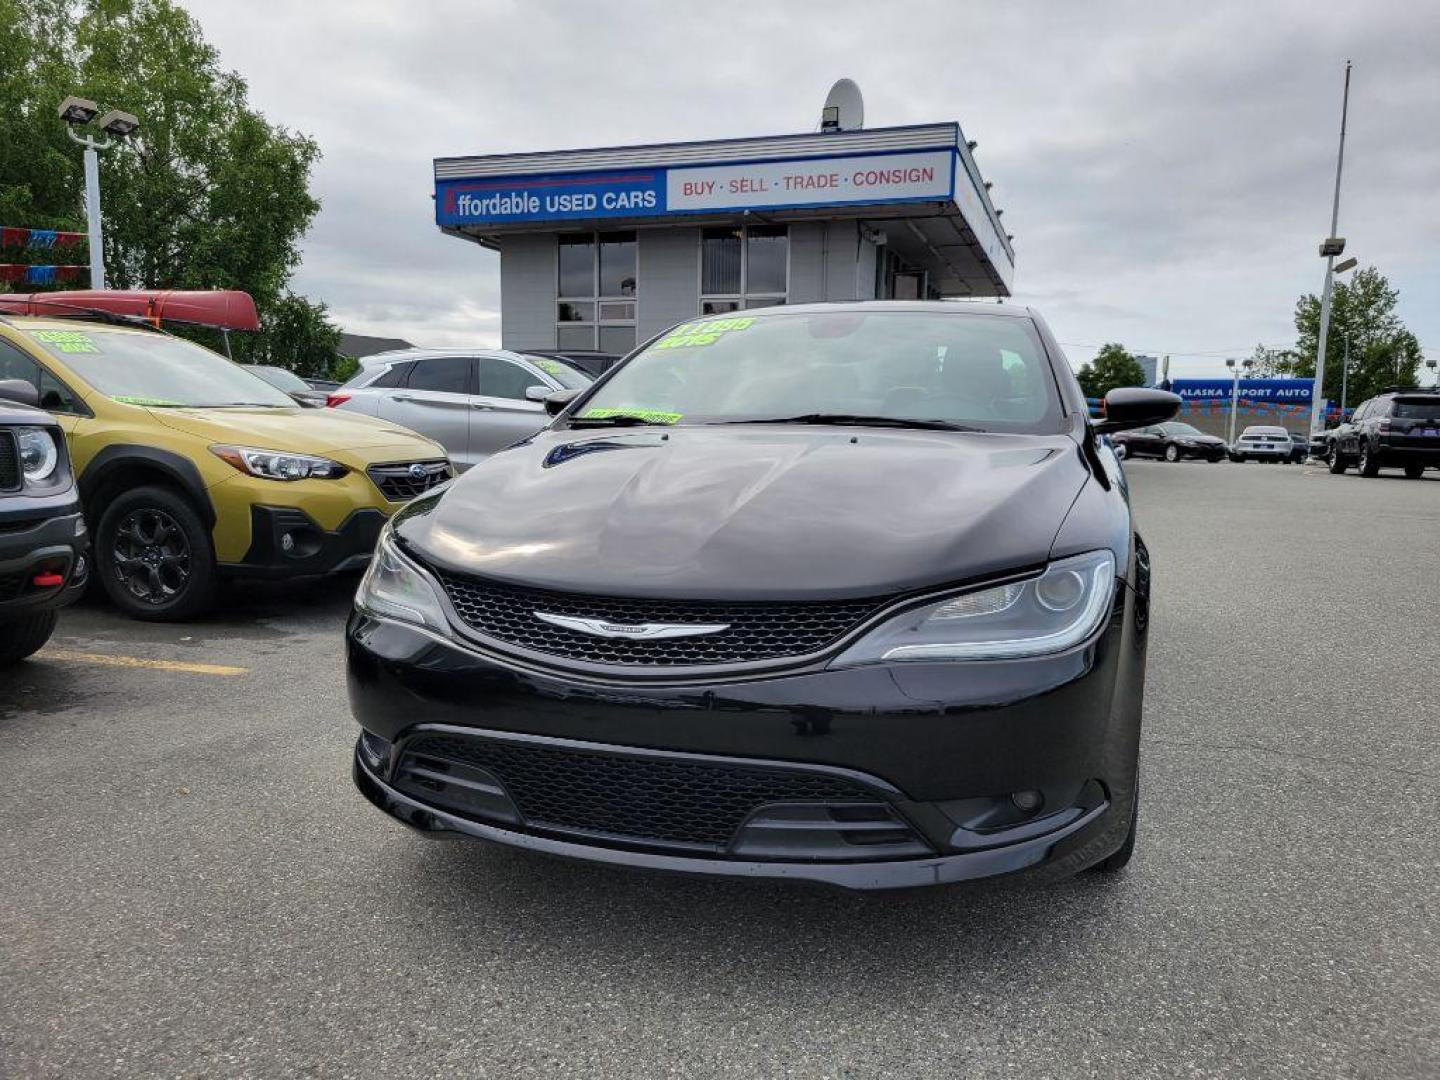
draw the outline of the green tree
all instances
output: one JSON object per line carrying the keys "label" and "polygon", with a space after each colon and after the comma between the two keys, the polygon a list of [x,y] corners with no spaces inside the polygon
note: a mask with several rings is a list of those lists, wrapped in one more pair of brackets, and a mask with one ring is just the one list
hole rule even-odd
{"label": "green tree", "polygon": [[[1414,385],[1422,359],[1420,343],[1395,312],[1399,293],[1375,267],[1365,267],[1347,281],[1337,278],[1332,297],[1331,320],[1327,340],[1324,385],[1325,397],[1338,403],[1341,397],[1342,371],[1348,335],[1349,361],[1346,400],[1352,406],[1392,385]],[[1312,293],[1298,299],[1295,312],[1297,339],[1294,349],[1279,355],[1270,373],[1309,378],[1314,378],[1320,316],[1320,299]]]}
{"label": "green tree", "polygon": [[[101,155],[106,275],[111,288],[243,289],[254,297],[265,329],[252,343],[236,336],[236,351],[325,372],[335,363],[338,334],[325,320],[325,309],[290,294],[285,286],[299,261],[301,240],[319,206],[307,187],[320,151],[313,140],[273,124],[249,105],[247,84],[238,74],[223,70],[195,20],[170,0],[0,0],[0,221],[9,224],[84,229],[81,150],[68,139],[54,112],[61,98],[73,93],[134,112],[141,122],[136,135]],[[290,343],[281,339],[287,332],[301,335]]]}
{"label": "green tree", "polygon": [[1112,389],[1119,387],[1142,386],[1145,380],[1145,373],[1139,362],[1119,343],[1108,343],[1102,347],[1093,360],[1083,365],[1077,373],[1077,378],[1086,396],[1092,398],[1099,398]]}

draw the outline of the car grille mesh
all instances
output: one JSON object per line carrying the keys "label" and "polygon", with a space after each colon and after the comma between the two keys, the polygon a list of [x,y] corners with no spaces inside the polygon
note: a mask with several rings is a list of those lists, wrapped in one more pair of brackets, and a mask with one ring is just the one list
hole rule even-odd
{"label": "car grille mesh", "polygon": [[[450,478],[452,469],[446,460],[430,460],[421,462],[378,465],[369,468],[366,472],[388,501],[403,502],[422,494]],[[423,475],[413,476],[410,471],[416,464],[424,470]]]}
{"label": "car grille mesh", "polygon": [[13,433],[0,429],[0,491],[16,491],[21,487],[22,475],[17,443]]}
{"label": "car grille mesh", "polygon": [[406,761],[444,767],[448,761],[486,770],[500,780],[528,826],[654,844],[724,851],[747,818],[759,807],[775,803],[876,803],[877,793],[844,778],[798,770],[596,751],[564,746],[517,743],[472,736],[423,735],[405,747]]}
{"label": "car grille mesh", "polygon": [[[470,628],[499,641],[572,661],[614,665],[695,666],[742,663],[812,654],[833,643],[884,605],[878,600],[747,603],[604,597],[537,590],[440,572],[439,577],[457,613]],[[653,640],[601,637],[551,624],[536,618],[536,611],[563,616],[600,619],[613,624],[727,624],[727,630],[709,634]]]}

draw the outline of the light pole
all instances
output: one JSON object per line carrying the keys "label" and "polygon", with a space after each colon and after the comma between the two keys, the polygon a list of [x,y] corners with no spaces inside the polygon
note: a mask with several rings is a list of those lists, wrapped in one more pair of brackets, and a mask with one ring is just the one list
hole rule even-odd
{"label": "light pole", "polygon": [[1342,392],[1340,404],[1340,416],[1343,423],[1347,397],[1350,336],[1347,328],[1343,331],[1344,341],[1344,348],[1342,364]]}
{"label": "light pole", "polygon": [[[96,139],[89,135],[76,133],[95,121],[100,109],[94,102],[71,95],[59,106],[58,115],[68,126],[67,133],[71,139],[84,147],[85,198],[87,214],[87,242],[89,250],[91,287],[104,290],[105,282],[98,163],[98,152],[115,146],[112,140]],[[124,139],[139,127],[136,116],[117,110],[111,110],[99,118],[98,125],[101,130],[117,139]]]}
{"label": "light pole", "polygon": [[1425,365],[1432,370],[1432,379],[1435,389],[1440,390],[1440,370],[1436,370],[1440,367],[1440,362],[1433,358],[1425,361]]}
{"label": "light pole", "polygon": [[1236,426],[1238,403],[1238,385],[1240,380],[1242,368],[1247,371],[1254,366],[1254,359],[1247,359],[1237,364],[1236,360],[1232,358],[1225,360],[1225,365],[1232,370],[1233,379],[1232,384],[1232,397],[1229,424],[1229,436],[1227,441],[1233,446],[1236,436]]}
{"label": "light pole", "polygon": [[1336,236],[1346,127],[1348,116],[1348,96],[1350,84],[1351,64],[1348,60],[1345,68],[1342,114],[1332,210],[1332,219],[1329,234],[1320,246],[1320,253],[1327,261],[1322,296],[1317,348],[1316,366],[1312,395],[1311,433],[1315,437],[1323,431],[1323,390],[1324,368],[1330,313],[1335,257],[1344,252],[1345,240]]}

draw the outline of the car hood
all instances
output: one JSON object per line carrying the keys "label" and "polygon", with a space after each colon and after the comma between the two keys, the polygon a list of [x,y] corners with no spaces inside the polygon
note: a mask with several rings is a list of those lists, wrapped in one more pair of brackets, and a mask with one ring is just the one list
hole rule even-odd
{"label": "car hood", "polygon": [[151,409],[156,419],[167,426],[204,439],[271,450],[321,455],[335,458],[348,466],[363,465],[378,461],[428,459],[446,456],[443,447],[405,428],[362,414],[327,410],[230,407]]}
{"label": "car hood", "polygon": [[882,596],[1043,564],[1061,523],[1089,475],[1073,441],[1066,437],[892,431],[872,428],[678,427],[665,432],[547,431],[472,468],[435,500],[423,500],[396,520],[401,543],[433,566],[535,587],[603,595],[752,599]]}

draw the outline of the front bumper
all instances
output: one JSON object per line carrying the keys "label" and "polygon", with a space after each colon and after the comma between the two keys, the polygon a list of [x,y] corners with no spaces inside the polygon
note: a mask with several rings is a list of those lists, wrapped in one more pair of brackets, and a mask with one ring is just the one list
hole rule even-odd
{"label": "front bumper", "polygon": [[[1107,628],[1087,646],[1057,656],[1008,662],[883,664],[840,670],[817,667],[750,680],[666,685],[600,682],[533,667],[390,620],[353,614],[348,630],[348,682],[352,711],[367,733],[390,746],[385,756],[370,761],[357,749],[354,780],[372,804],[425,832],[460,834],[568,857],[700,874],[807,880],[855,888],[905,887],[1023,872],[1044,877],[1066,877],[1106,857],[1124,843],[1135,791],[1145,651],[1144,602],[1122,587]],[[751,843],[743,836],[752,818],[803,816],[802,809],[755,808],[729,843],[700,853],[642,836],[556,825],[548,807],[537,812],[520,790],[511,801],[503,765],[493,774],[448,764],[410,756],[436,738],[515,742],[631,758],[684,759],[701,766],[742,764],[759,771],[844,773],[908,832],[910,844],[859,852],[817,846],[799,855]],[[1014,807],[1014,795],[1037,791],[1044,795],[1044,808],[1028,816]],[[476,802],[469,796],[484,790],[501,802]],[[793,820],[767,827],[811,828]],[[460,795],[441,792],[453,780]]]}
{"label": "front bumper", "polygon": [[363,569],[372,555],[388,515],[379,509],[367,508],[354,511],[335,530],[326,530],[299,508],[257,505],[251,507],[251,544],[243,559],[237,563],[221,564],[225,572],[236,577],[281,578],[325,575]]}
{"label": "front bumper", "polygon": [[[79,597],[88,579],[88,537],[82,515],[72,500],[52,516],[0,515],[0,618],[12,618],[38,611],[63,607]],[[56,584],[37,584],[37,578],[46,581],[54,577],[62,579]]]}

